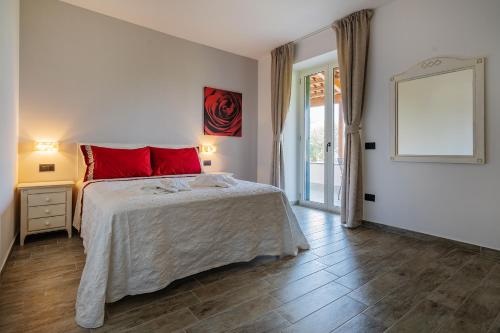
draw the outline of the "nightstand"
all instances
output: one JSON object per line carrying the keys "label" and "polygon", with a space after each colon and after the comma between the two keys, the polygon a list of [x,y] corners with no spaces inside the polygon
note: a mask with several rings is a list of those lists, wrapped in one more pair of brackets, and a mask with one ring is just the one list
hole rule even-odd
{"label": "nightstand", "polygon": [[20,243],[23,247],[25,238],[27,235],[54,231],[59,230],[66,230],[70,239],[72,232],[72,194],[74,181],[56,181],[54,182],[26,183],[21,183],[17,186],[20,193]]}

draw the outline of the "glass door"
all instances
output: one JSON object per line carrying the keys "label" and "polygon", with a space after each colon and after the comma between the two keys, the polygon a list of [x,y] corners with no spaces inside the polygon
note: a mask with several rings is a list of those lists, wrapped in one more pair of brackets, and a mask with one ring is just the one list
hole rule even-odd
{"label": "glass door", "polygon": [[340,205],[341,166],[343,165],[343,124],[340,101],[340,89],[338,71],[331,65],[329,65],[301,72],[300,84],[303,109],[303,129],[301,137],[301,154],[303,162],[301,172],[301,204],[326,209],[336,210]]}
{"label": "glass door", "polygon": [[342,99],[340,81],[340,72],[338,67],[332,68],[333,74],[333,120],[334,118],[333,127],[333,179],[334,177],[333,186],[333,207],[340,207],[341,201],[341,189],[343,172],[344,162],[344,139],[345,131],[344,118],[342,108]]}
{"label": "glass door", "polygon": [[305,156],[306,160],[305,169],[305,200],[319,204],[326,204],[325,185],[325,119],[325,113],[326,101],[324,92],[325,88],[325,71],[304,76],[305,82],[305,92],[306,96],[305,101]]}

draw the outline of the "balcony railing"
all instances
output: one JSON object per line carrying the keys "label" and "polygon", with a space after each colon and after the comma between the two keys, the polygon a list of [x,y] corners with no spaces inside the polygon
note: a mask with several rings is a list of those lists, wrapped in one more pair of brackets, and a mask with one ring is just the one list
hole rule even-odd
{"label": "balcony railing", "polygon": [[[309,162],[310,172],[309,178],[310,186],[310,201],[324,203],[325,183],[325,162]],[[333,193],[335,206],[340,206],[340,192],[342,169],[341,171],[342,165],[338,163],[334,163],[334,171],[333,175],[334,179],[334,189]]]}

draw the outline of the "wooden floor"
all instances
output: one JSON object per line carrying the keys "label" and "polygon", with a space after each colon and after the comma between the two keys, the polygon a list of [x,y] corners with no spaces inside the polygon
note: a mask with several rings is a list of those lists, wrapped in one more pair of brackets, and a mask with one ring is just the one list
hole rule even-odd
{"label": "wooden floor", "polygon": [[[500,263],[456,247],[451,242],[423,241],[368,228],[347,230],[340,227],[338,216],[310,209],[296,207],[295,211],[312,248],[296,257],[280,260],[273,258],[261,258],[250,263],[232,265],[205,273],[177,282],[163,290],[150,294],[128,297],[107,306],[105,325],[96,332],[177,332],[181,333],[210,332],[383,332],[500,332]],[[0,332],[84,332],[74,322],[74,307],[77,289],[84,262],[82,243],[78,237],[68,240],[62,235],[52,234],[29,240],[25,248],[15,247],[0,281]]]}

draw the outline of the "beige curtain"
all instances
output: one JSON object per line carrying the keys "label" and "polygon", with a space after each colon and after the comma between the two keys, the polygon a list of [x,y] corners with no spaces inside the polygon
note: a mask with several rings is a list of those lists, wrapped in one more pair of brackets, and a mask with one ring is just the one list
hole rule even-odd
{"label": "beige curtain", "polygon": [[344,169],[342,183],[341,214],[341,223],[348,228],[355,228],[361,224],[363,217],[363,192],[362,169],[362,153],[360,129],[364,108],[365,83],[370,30],[370,20],[373,14],[373,10],[361,10],[335,22],[332,26],[336,33],[338,58],[340,73],[340,80],[342,92],[342,104],[346,131]]}
{"label": "beige curtain", "polygon": [[294,56],[294,47],[293,43],[288,43],[273,50],[271,54],[272,56],[271,77],[272,115],[273,140],[272,173],[271,181],[273,185],[283,189],[285,185],[284,176],[284,167],[282,143],[282,133],[290,103],[291,91],[292,68]]}

